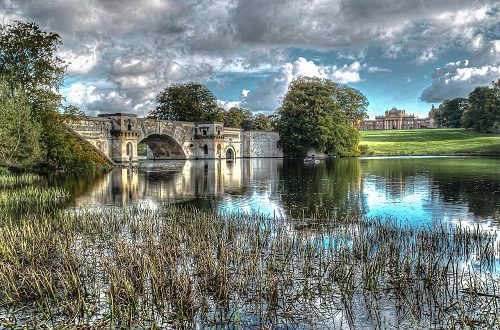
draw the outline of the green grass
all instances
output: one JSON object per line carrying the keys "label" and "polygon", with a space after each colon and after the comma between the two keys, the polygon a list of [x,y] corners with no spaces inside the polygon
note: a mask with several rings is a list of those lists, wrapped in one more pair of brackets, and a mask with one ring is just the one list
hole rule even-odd
{"label": "green grass", "polygon": [[500,134],[487,134],[479,133],[462,129],[418,129],[414,130],[395,130],[361,131],[360,149],[365,150],[364,155],[462,155],[500,155]]}

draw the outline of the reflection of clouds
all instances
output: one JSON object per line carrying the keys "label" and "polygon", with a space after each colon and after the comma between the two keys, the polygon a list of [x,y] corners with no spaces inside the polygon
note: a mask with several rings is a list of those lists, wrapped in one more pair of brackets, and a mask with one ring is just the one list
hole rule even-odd
{"label": "reflection of clouds", "polygon": [[477,221],[465,203],[447,203],[441,200],[439,192],[433,189],[433,183],[429,176],[422,175],[401,177],[401,180],[367,174],[364,181],[363,193],[366,199],[367,211],[365,215],[371,217],[384,217],[388,216],[402,221],[413,226],[426,226],[443,223],[452,223],[461,219],[469,219],[473,222]]}
{"label": "reflection of clouds", "polygon": [[[242,213],[256,213],[297,218],[318,211],[348,213],[354,211],[370,216],[388,216],[413,226],[425,226],[443,224],[455,224],[461,220],[486,227],[498,225],[499,218],[495,192],[500,182],[492,176],[470,177],[471,169],[448,158],[434,160],[418,159],[363,159],[342,159],[312,167],[305,167],[301,164],[275,159],[239,159],[231,163],[215,160],[148,162],[139,163],[139,168],[119,168],[93,181],[93,188],[82,196],[76,197],[75,202],[77,207],[121,206],[131,203],[154,207],[163,203],[181,203],[201,208],[213,208],[223,212]],[[498,166],[498,162],[486,163],[486,171],[496,171],[494,165]],[[474,166],[473,171],[483,170],[485,166],[483,162]],[[475,203],[484,202],[480,214]]]}

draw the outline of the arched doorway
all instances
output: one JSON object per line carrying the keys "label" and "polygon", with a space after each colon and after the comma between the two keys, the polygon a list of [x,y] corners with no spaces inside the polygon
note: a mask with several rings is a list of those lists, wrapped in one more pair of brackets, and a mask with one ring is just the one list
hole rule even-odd
{"label": "arched doorway", "polygon": [[226,151],[226,160],[231,161],[235,159],[235,153],[233,149],[232,148],[228,148]]}
{"label": "arched doorway", "polygon": [[134,156],[133,148],[133,144],[130,142],[129,141],[126,145],[126,152],[127,160],[132,160]]}

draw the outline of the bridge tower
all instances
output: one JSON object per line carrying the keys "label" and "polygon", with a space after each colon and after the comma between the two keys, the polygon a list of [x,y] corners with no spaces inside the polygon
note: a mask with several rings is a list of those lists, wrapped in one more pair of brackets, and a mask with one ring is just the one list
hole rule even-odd
{"label": "bridge tower", "polygon": [[112,114],[102,114],[98,115],[98,118],[105,118],[109,120],[110,126],[108,140],[109,138],[109,154],[114,161],[120,162],[137,160],[137,149],[140,130],[137,124],[137,115],[133,114],[116,113]]}

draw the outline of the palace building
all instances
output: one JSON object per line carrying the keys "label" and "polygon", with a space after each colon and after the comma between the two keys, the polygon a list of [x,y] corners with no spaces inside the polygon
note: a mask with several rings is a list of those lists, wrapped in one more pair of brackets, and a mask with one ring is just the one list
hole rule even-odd
{"label": "palace building", "polygon": [[361,125],[360,130],[403,130],[408,129],[431,128],[435,128],[437,127],[434,121],[431,116],[431,110],[427,118],[419,118],[413,114],[407,114],[405,110],[400,110],[394,107],[392,109],[385,112],[385,115],[381,116],[376,116],[374,120],[365,120]]}

